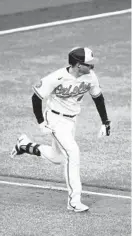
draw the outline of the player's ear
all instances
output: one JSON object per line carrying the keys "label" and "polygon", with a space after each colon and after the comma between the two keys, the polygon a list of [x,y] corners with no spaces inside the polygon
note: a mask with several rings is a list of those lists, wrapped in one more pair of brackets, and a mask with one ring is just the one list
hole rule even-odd
{"label": "player's ear", "polygon": [[81,66],[79,62],[76,63],[78,64],[76,64],[79,69]]}

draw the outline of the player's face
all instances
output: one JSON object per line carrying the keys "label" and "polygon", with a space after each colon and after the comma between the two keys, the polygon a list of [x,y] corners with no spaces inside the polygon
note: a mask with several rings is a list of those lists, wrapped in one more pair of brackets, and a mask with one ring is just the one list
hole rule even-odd
{"label": "player's face", "polygon": [[83,74],[89,74],[90,73],[90,69],[92,69],[92,66],[90,65],[85,65],[81,64],[79,68],[79,72]]}

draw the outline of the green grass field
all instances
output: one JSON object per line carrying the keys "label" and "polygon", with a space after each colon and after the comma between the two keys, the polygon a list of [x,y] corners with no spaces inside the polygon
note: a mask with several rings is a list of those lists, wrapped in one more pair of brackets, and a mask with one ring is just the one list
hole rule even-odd
{"label": "green grass field", "polygon": [[[95,56],[99,58],[99,63],[95,68],[106,100],[106,104],[109,116],[112,122],[112,129],[111,136],[100,140],[96,137],[101,124],[100,119],[92,100],[89,95],[85,96],[77,128],[76,139],[80,147],[81,153],[81,176],[83,184],[87,186],[92,190],[102,192],[110,192],[116,194],[125,195],[130,194],[131,186],[131,34],[130,28],[131,20],[130,14],[124,15],[67,25],[0,37],[0,57],[2,58],[0,66],[0,101],[1,105],[0,114],[1,131],[0,134],[1,145],[0,154],[0,179],[12,181],[15,181],[11,176],[20,176],[26,179],[24,180],[16,178],[17,182],[29,182],[45,184],[41,181],[36,181],[36,179],[50,180],[55,181],[64,182],[63,167],[53,165],[46,160],[32,156],[24,155],[21,159],[20,155],[13,160],[10,159],[9,154],[17,138],[21,133],[25,133],[32,139],[37,142],[51,144],[50,136],[44,137],[40,132],[32,111],[31,101],[32,91],[32,85],[36,83],[41,77],[58,68],[67,65],[67,54],[70,49],[76,45],[87,46],[93,49]],[[91,195],[82,197],[83,202],[90,207],[90,211],[86,214],[74,214],[66,211],[67,193],[55,191],[3,185],[1,183],[0,188],[0,236],[83,236],[131,236],[131,225],[130,221],[131,215],[130,206],[130,200],[117,198]],[[29,180],[26,178],[34,178],[34,180]]]}
{"label": "green grass field", "polygon": [[77,130],[76,138],[81,150],[81,172],[82,182],[87,185],[98,186],[104,186],[108,188],[126,189],[130,189],[131,179],[131,116],[130,112],[131,90],[131,62],[130,27],[131,19],[129,14],[119,16],[72,24],[23,33],[6,36],[0,38],[0,55],[2,59],[0,67],[0,98],[1,104],[0,115],[1,129],[0,138],[1,142],[0,159],[0,175],[10,175],[39,178],[44,179],[52,179],[60,181],[64,181],[63,168],[55,166],[45,160],[26,155],[22,158],[18,157],[14,160],[10,160],[9,153],[17,138],[21,133],[25,133],[33,140],[40,143],[50,143],[50,136],[44,137],[40,132],[32,111],[31,101],[32,91],[32,85],[36,83],[41,77],[58,68],[67,65],[67,54],[70,49],[76,45],[87,46],[93,49],[95,56],[99,58],[99,63],[95,69],[98,76],[106,100],[106,104],[109,116],[112,122],[112,128],[111,137],[98,140],[97,135],[101,124],[100,119],[93,103],[89,95],[86,95],[84,100]]}

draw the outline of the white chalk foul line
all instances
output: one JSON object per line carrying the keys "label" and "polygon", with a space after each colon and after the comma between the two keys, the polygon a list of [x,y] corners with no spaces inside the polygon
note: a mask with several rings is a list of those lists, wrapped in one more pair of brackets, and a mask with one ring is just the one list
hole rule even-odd
{"label": "white chalk foul line", "polygon": [[[8,181],[0,181],[0,184],[9,185],[24,187],[31,188],[29,187],[33,188],[37,188],[50,190],[63,191],[68,191],[67,188],[61,187],[52,186],[46,185],[45,186],[33,184],[25,183],[10,182]],[[131,199],[131,196],[118,195],[105,193],[101,193],[89,191],[82,191],[83,194],[88,195],[97,195],[107,197],[118,198],[127,199]]]}
{"label": "white chalk foul line", "polygon": [[28,31],[37,29],[51,27],[61,25],[73,23],[77,22],[86,21],[94,19],[96,19],[100,18],[113,16],[123,14],[132,12],[131,11],[131,9],[128,9],[119,11],[105,13],[89,16],[87,16],[76,18],[65,20],[58,21],[47,23],[45,23],[29,26],[17,28],[1,31],[0,32],[1,37],[3,35],[15,33],[24,31]]}

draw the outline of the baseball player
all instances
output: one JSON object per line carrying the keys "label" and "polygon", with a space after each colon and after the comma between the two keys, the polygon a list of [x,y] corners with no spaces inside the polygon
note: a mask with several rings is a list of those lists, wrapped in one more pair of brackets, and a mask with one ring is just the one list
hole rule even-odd
{"label": "baseball player", "polygon": [[[97,77],[94,71],[94,65],[96,60],[93,56],[92,50],[86,47],[78,47],[71,50],[68,56],[69,66],[58,70],[41,79],[40,83],[33,87],[34,92],[32,99],[33,110],[41,131],[45,134],[47,133],[51,133],[52,139],[52,144],[51,146],[33,143],[24,133],[19,139],[18,137],[17,143],[12,150],[11,157],[25,153],[43,157],[51,161],[52,163],[59,164],[64,161],[65,165],[65,177],[68,190],[68,200],[67,209],[76,212],[88,211],[89,207],[81,203],[81,191],[82,189],[80,177],[80,153],[79,148],[75,140],[75,132],[77,116],[80,112],[80,106],[85,93],[89,92],[96,106],[102,122],[101,128],[99,133],[99,137],[108,136],[110,135],[110,122],[107,115],[104,99]],[[44,112],[42,110],[42,99],[47,98],[46,108]]]}

